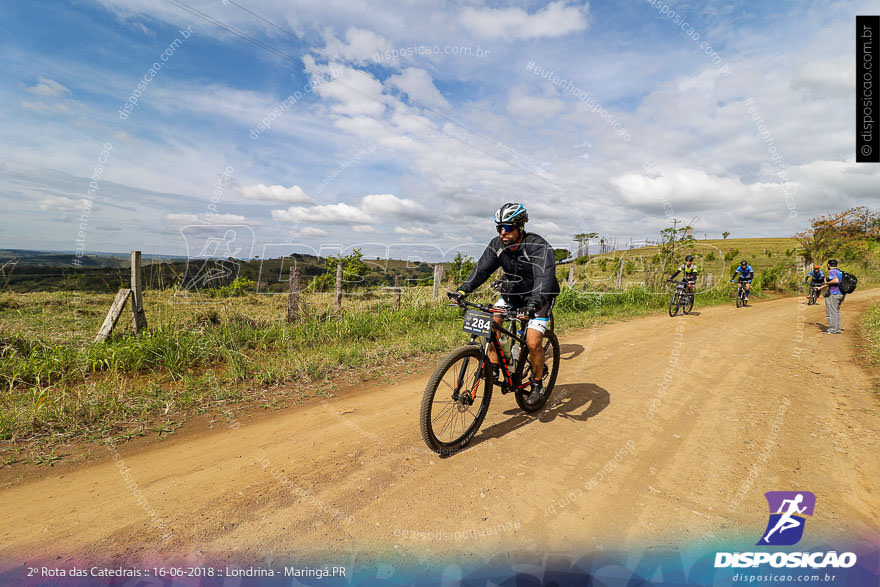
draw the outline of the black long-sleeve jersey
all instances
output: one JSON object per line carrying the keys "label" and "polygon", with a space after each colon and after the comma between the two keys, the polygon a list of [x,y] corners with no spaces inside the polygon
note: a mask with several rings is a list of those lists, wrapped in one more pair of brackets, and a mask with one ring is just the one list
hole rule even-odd
{"label": "black long-sleeve jersey", "polygon": [[552,297],[559,294],[560,288],[556,277],[554,252],[550,244],[537,234],[525,233],[518,247],[504,245],[500,237],[493,238],[478,261],[475,268],[460,289],[466,293],[471,293],[488,279],[490,275],[500,267],[503,269],[506,286],[503,296],[507,302],[515,306],[532,305],[539,308],[549,302]]}

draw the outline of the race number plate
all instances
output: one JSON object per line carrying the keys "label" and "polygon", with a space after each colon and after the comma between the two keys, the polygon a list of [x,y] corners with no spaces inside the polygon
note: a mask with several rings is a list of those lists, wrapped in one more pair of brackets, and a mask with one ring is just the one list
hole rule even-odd
{"label": "race number plate", "polygon": [[485,337],[489,337],[491,333],[492,323],[493,320],[491,314],[473,310],[468,310],[465,315],[463,329],[464,332]]}

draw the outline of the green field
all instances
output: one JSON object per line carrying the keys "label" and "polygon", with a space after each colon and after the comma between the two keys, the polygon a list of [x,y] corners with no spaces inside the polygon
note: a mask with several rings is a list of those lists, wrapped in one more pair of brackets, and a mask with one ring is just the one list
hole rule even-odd
{"label": "green field", "polygon": [[[401,372],[430,365],[431,358],[467,340],[461,329],[461,311],[448,306],[444,299],[431,300],[431,286],[411,286],[403,289],[400,307],[396,309],[392,292],[380,289],[346,293],[342,312],[335,311],[331,294],[303,293],[301,317],[291,325],[286,321],[287,295],[247,293],[222,299],[201,294],[175,295],[174,289],[146,289],[144,299],[149,329],[136,335],[131,329],[127,310],[109,342],[92,343],[114,295],[73,290],[25,293],[0,290],[0,438],[9,444],[0,450],[0,463],[26,458],[45,463],[53,445],[69,439],[129,438],[140,434],[171,432],[194,414],[209,413],[220,419],[230,418],[240,409],[289,405],[313,396],[330,394],[337,385],[367,380],[385,380]],[[665,267],[654,246],[634,250],[610,252],[557,268],[561,283],[574,267],[574,285],[564,287],[555,310],[558,331],[665,310],[670,288],[662,279],[687,251],[681,249]],[[730,273],[741,258],[747,258],[756,270],[754,297],[799,292],[804,274],[791,239],[734,239],[693,242],[693,251],[703,269],[695,306],[731,303],[733,286],[728,283]],[[485,301],[494,300],[494,293],[484,290],[474,296]],[[620,266],[621,290],[615,287]]]}

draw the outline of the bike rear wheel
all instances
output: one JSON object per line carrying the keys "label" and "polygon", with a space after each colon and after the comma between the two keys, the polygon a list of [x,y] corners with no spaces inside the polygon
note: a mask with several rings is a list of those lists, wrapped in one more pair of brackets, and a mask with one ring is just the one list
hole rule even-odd
{"label": "bike rear wheel", "polygon": [[[555,333],[548,331],[544,333],[545,367],[542,383],[544,388],[544,394],[540,400],[533,402],[529,401],[528,396],[530,389],[518,389],[515,393],[516,401],[520,408],[529,413],[538,411],[543,408],[553,390],[559,369],[560,359],[560,346]],[[530,381],[533,377],[530,361],[527,357],[523,372],[522,381]],[[527,348],[522,351],[527,353]]]}
{"label": "bike rear wheel", "polygon": [[686,315],[691,312],[693,308],[694,302],[694,294],[688,293],[686,300],[683,310]]}
{"label": "bike rear wheel", "polygon": [[454,350],[442,360],[427,383],[422,400],[420,414],[420,424],[422,437],[427,446],[436,453],[443,455],[451,454],[461,449],[471,441],[485,418],[491,398],[492,389],[491,372],[488,362],[482,365],[482,353],[479,347],[467,344]]}

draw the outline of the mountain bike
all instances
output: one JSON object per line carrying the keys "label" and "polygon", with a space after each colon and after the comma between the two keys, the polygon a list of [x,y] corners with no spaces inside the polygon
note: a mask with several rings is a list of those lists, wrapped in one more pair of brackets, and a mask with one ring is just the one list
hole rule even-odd
{"label": "mountain bike", "polygon": [[[524,412],[533,413],[543,408],[553,390],[559,369],[560,349],[558,339],[550,328],[544,334],[545,366],[541,379],[544,389],[543,395],[534,401],[529,398],[530,386],[533,376],[525,334],[528,319],[519,320],[516,310],[460,300],[456,305],[466,310],[462,330],[471,335],[470,342],[453,350],[439,364],[426,385],[420,409],[420,427],[423,440],[430,449],[442,455],[448,455],[460,450],[472,440],[486,416],[494,385],[499,385],[502,394],[514,393],[516,403]],[[499,360],[499,381],[494,380],[488,353],[491,344]],[[504,321],[501,325],[494,323],[493,316],[501,316]]]}
{"label": "mountain bike", "polygon": [[747,282],[739,281],[736,294],[736,307],[738,308],[748,306],[747,302],[745,284]]}
{"label": "mountain bike", "polygon": [[818,286],[813,286],[811,285],[809,294],[808,299],[808,305],[813,305],[817,304],[817,299],[819,295],[820,290]]}
{"label": "mountain bike", "polygon": [[679,310],[683,310],[683,313],[687,314],[693,309],[694,295],[687,291],[687,279],[676,283],[676,288],[672,295],[669,305],[669,313],[670,317],[676,316]]}

